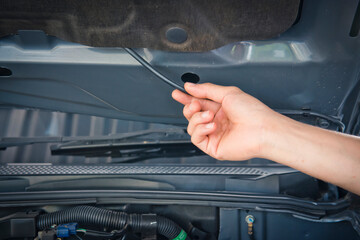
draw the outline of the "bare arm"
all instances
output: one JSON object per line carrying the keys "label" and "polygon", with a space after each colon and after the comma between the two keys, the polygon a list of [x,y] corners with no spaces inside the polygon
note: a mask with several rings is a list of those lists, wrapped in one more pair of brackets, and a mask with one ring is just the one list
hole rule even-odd
{"label": "bare arm", "polygon": [[184,115],[189,120],[188,131],[192,138],[193,143],[206,153],[220,160],[244,160],[256,157],[266,158],[299,170],[307,174],[334,184],[360,195],[360,138],[326,130],[301,123],[286,117],[275,112],[255,98],[234,87],[224,87],[211,84],[186,84],[185,88],[190,95],[185,94],[177,90],[173,91],[173,98],[184,105]]}
{"label": "bare arm", "polygon": [[357,137],[327,130],[297,122],[284,116],[274,127],[268,131],[269,135],[263,149],[264,157],[299,170],[307,174],[339,186],[350,191],[360,195],[360,139]]}

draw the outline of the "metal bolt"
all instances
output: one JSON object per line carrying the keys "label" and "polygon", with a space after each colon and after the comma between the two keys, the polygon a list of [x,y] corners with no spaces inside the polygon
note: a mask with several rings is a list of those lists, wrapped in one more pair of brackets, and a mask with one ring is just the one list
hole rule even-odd
{"label": "metal bolt", "polygon": [[254,216],[250,215],[247,215],[245,219],[245,220],[247,224],[251,224],[254,223],[255,219]]}
{"label": "metal bolt", "polygon": [[329,121],[328,121],[324,119],[318,119],[318,124],[317,122],[318,126],[320,126],[322,128],[328,128],[330,125]]}

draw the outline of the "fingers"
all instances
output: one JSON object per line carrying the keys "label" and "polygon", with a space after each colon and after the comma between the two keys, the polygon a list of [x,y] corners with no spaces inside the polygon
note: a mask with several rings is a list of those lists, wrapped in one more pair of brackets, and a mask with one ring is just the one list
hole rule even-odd
{"label": "fingers", "polygon": [[[196,98],[180,91],[178,90],[174,90],[172,93],[172,95],[173,99],[184,105],[188,105],[195,101],[196,100],[199,104],[200,102],[200,109],[204,111],[209,110],[215,113],[217,112],[220,107],[220,104],[214,102],[209,100],[202,99]],[[190,115],[189,118],[191,117]]]}
{"label": "fingers", "polygon": [[214,114],[210,111],[205,111],[203,112],[198,112],[194,114],[193,115],[190,120],[188,126],[187,130],[189,135],[191,135],[191,140],[193,143],[195,145],[200,149],[205,152],[207,151],[207,146],[210,138],[207,136],[215,131],[215,124],[216,123],[212,122],[214,118]]}
{"label": "fingers", "polygon": [[214,122],[210,122],[214,119],[214,114],[220,109],[221,105],[218,103],[205,99],[199,99],[203,95],[199,94],[194,97],[182,92],[178,90],[174,90],[172,93],[172,97],[181,104],[185,105],[183,111],[184,116],[189,120],[188,128],[188,132],[191,136],[191,141],[200,149],[205,152],[209,141],[208,135],[212,133],[216,130],[216,125]]}
{"label": "fingers", "polygon": [[208,99],[209,99],[218,103],[222,103],[223,98],[227,95],[229,94],[236,93],[240,93],[242,92],[239,88],[235,87],[226,87],[213,84],[209,83],[199,84],[195,84],[187,82],[185,85],[185,90],[191,95],[197,98]]}
{"label": "fingers", "polygon": [[192,115],[192,116],[189,122],[187,130],[188,134],[192,135],[196,127],[200,124],[205,124],[210,122],[214,119],[214,115],[212,112],[208,111],[203,111],[205,112],[198,112]]}
{"label": "fingers", "polygon": [[198,112],[193,115],[190,120],[187,128],[187,132],[191,135],[192,135],[197,125],[198,126],[199,124],[203,124],[211,122],[214,118],[214,114],[213,113],[209,111],[204,111],[206,112]]}
{"label": "fingers", "polygon": [[183,109],[183,114],[187,119],[188,120],[190,121],[191,117],[196,113],[201,111],[201,107],[200,103],[196,100],[195,100],[189,104],[185,105]]}
{"label": "fingers", "polygon": [[212,123],[202,124],[200,124],[195,127],[193,132],[191,136],[191,140],[194,145],[195,145],[201,150],[205,152],[207,152],[207,147],[209,142],[209,138],[208,135],[214,132],[216,128],[216,126],[214,122],[210,122]]}
{"label": "fingers", "polygon": [[189,95],[178,90],[174,90],[172,93],[172,95],[173,99],[184,105],[190,104],[193,98]]}

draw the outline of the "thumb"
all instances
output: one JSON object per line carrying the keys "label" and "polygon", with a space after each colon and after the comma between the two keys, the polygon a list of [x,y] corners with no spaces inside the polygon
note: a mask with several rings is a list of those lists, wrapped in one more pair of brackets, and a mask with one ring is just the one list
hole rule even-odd
{"label": "thumb", "polygon": [[226,95],[234,93],[240,93],[242,92],[239,88],[235,87],[226,87],[213,84],[209,83],[199,84],[189,83],[189,82],[185,84],[185,90],[191,95],[198,98],[202,98],[209,99],[216,102],[221,103]]}

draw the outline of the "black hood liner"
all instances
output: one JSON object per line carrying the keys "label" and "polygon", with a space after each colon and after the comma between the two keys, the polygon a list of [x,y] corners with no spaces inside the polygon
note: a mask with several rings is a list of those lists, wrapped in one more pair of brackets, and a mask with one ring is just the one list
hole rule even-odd
{"label": "black hood liner", "polygon": [[[96,47],[122,47],[147,48],[177,51],[206,51],[220,47],[229,43],[244,40],[261,40],[275,37],[292,26],[298,14],[300,0],[257,0],[253,1],[243,0],[194,0],[174,1],[152,0],[148,1],[124,0],[109,0],[105,1],[93,0],[37,0],[33,1],[23,0],[0,0],[0,37],[12,34],[16,34],[18,30],[41,30],[50,35],[69,41]],[[179,39],[180,43],[169,42],[166,37],[167,30],[176,27],[180,28],[186,32],[185,36],[177,36],[185,32],[175,32],[175,42]]]}

